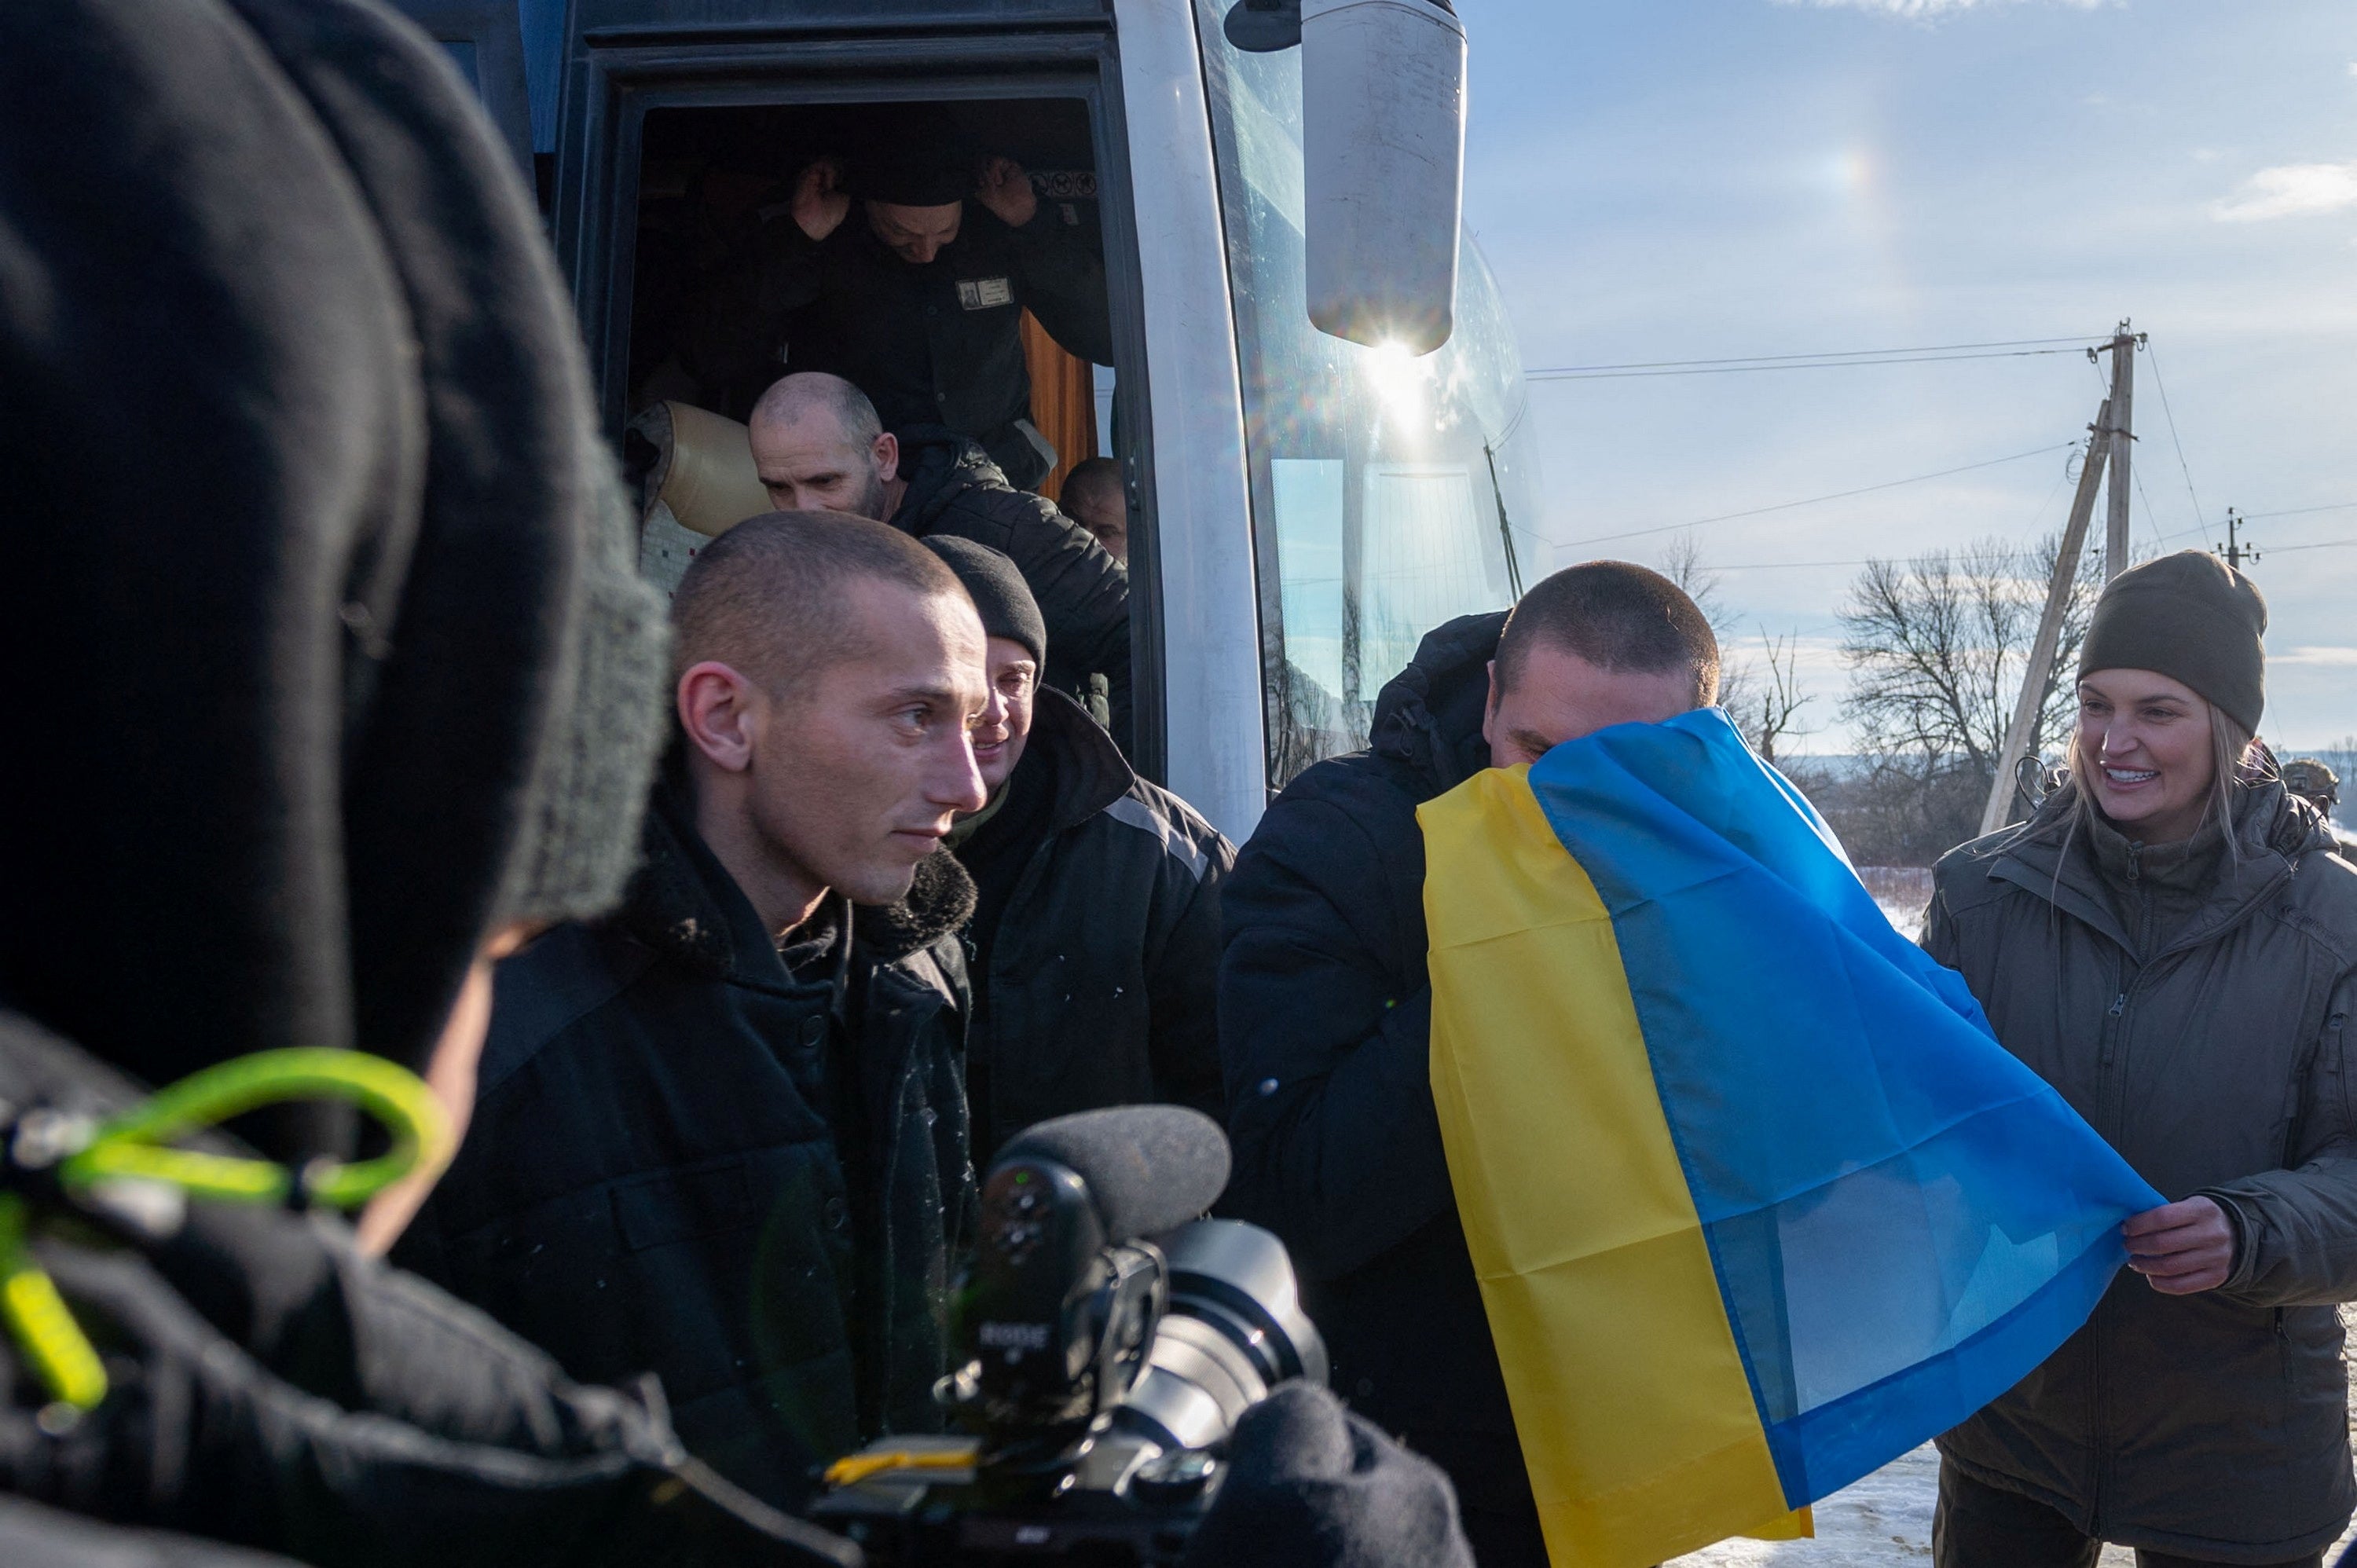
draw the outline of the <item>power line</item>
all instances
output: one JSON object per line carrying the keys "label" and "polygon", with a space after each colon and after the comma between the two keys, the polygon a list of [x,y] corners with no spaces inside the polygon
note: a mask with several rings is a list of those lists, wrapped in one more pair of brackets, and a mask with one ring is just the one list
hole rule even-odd
{"label": "power line", "polygon": [[2337,503],[2260,513],[2241,513],[2244,520],[2294,516],[2312,513],[2357,508],[2357,499],[2348,502]]}
{"label": "power line", "polygon": [[2206,514],[2201,507],[2179,435],[2156,350],[2147,338],[2145,343],[2146,351],[2153,366],[2155,385],[2159,393],[2174,448],[2193,509],[2196,528],[2201,532],[2206,545],[2210,542],[2206,523]]}
{"label": "power line", "polygon": [[1992,341],[1948,345],[1919,346],[1881,349],[1824,351],[1779,355],[1760,355],[1674,360],[1609,363],[1539,370],[1526,374],[1539,376],[1643,370],[1738,365],[1806,360],[1823,360],[1880,358],[1885,356],[1930,354],[1975,349],[1996,349],[2060,344],[2084,345],[2101,340],[2099,334],[2085,337]]}
{"label": "power line", "polygon": [[2085,343],[2074,339],[2074,347],[1976,352],[1908,355],[1897,357],[1845,359],[1801,359],[1787,362],[1741,362],[1705,363],[1693,368],[1561,367],[1525,371],[1525,380],[1536,381],[1632,379],[1761,371],[1774,371],[1928,363],[2072,354],[2083,351]]}
{"label": "power line", "polygon": [[2078,444],[2074,441],[1958,467],[1835,493],[1676,523],[1584,538],[1567,542],[1582,545],[1679,532],[1685,529],[1800,508],[1927,481],[2074,448]]}
{"label": "power line", "polygon": [[[1873,564],[1877,558],[1791,562],[1787,561],[1720,564],[1708,564],[1708,570],[1714,573],[1759,570],[1823,568],[1861,566]],[[2302,550],[2357,546],[2357,537],[2309,544],[2272,548],[2269,554]]]}

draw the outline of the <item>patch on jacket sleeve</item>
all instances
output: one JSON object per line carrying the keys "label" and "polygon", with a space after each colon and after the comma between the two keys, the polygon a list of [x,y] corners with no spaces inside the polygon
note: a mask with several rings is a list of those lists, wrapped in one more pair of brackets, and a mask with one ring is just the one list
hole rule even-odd
{"label": "patch on jacket sleeve", "polygon": [[1178,831],[1171,822],[1135,795],[1125,794],[1104,809],[1108,816],[1156,837],[1169,856],[1183,865],[1196,882],[1200,882],[1209,868],[1209,857],[1205,851]]}

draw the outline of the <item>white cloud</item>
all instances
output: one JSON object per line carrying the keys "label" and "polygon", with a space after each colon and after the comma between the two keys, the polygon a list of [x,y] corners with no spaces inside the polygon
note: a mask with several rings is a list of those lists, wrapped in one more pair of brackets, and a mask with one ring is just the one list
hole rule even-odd
{"label": "white cloud", "polygon": [[2285,653],[2270,653],[2268,660],[2272,664],[2357,667],[2357,646],[2298,646]]}
{"label": "white cloud", "polygon": [[2357,206],[2357,161],[2290,165],[2262,169],[2252,175],[2233,199],[2212,204],[2212,217],[2222,221],[2254,221],[2330,213]]}

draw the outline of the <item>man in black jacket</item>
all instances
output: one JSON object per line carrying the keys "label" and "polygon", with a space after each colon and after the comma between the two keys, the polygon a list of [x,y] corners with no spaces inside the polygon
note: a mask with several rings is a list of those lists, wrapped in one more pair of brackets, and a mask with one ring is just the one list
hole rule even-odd
{"label": "man in black jacket", "polygon": [[[895,430],[933,423],[976,442],[1016,485],[1030,489],[1055,466],[1055,453],[1030,420],[1031,388],[1018,326],[1027,308],[1069,353],[1104,365],[1114,361],[1105,268],[1092,229],[1082,227],[1073,206],[1040,203],[1026,172],[1010,158],[975,156],[944,114],[907,108],[874,126],[866,147],[853,158],[819,157],[800,173],[792,197],[760,229],[757,284],[722,291],[706,308],[694,352],[705,379],[742,362],[841,374],[863,388]],[[730,314],[750,299],[750,317]]]}
{"label": "man in black jacket", "polygon": [[1215,1015],[1220,889],[1234,858],[1231,844],[1178,798],[1134,774],[1103,730],[1062,693],[1036,684],[1049,642],[1043,620],[1020,575],[1005,556],[964,539],[936,537],[924,542],[957,573],[980,613],[987,637],[990,700],[973,737],[988,804],[953,829],[951,843],[977,886],[977,907],[969,932],[977,997],[967,1072],[977,1165],[984,1165],[1006,1138],[1032,1123],[1071,1112],[1144,1101],[1184,1103],[1219,1119],[1224,1111]]}
{"label": "man in black jacket", "polygon": [[1130,650],[1126,571],[1083,529],[1039,496],[1014,489],[977,445],[937,424],[887,431],[864,392],[838,376],[807,372],[780,379],[766,392],[751,415],[749,434],[757,467],[773,506],[780,510],[834,510],[886,521],[914,537],[952,536],[972,540],[1012,559],[1043,614],[1054,655],[1044,672],[1048,685],[1083,697],[1102,683],[1109,703],[1109,729],[1119,742],[1129,734]]}
{"label": "man in black jacket", "polygon": [[814,1466],[883,1432],[937,1429],[931,1383],[945,1372],[948,1274],[972,1220],[974,1199],[961,1071],[968,994],[956,933],[974,907],[971,882],[940,845],[955,815],[984,803],[966,731],[984,705],[984,633],[956,578],[921,546],[879,523],[838,515],[787,512],[744,521],[697,557],[674,598],[677,742],[645,836],[646,861],[619,917],[554,929],[502,967],[472,1137],[395,1255],[552,1351],[577,1377],[659,1373],[688,1445],[748,1490],[791,1507],[809,1493]]}
{"label": "man in black jacket", "polygon": [[1410,665],[1382,691],[1370,749],[1313,765],[1287,786],[1244,847],[1226,890],[1219,1008],[1236,1165],[1227,1209],[1276,1231],[1305,1274],[1305,1305],[1328,1337],[1336,1389],[1369,1417],[1438,1461],[1457,1483],[1476,1558],[1486,1568],[1545,1563],[1545,1552],[1486,1316],[1457,1214],[1431,1093],[1427,1059],[1430,1000],[1423,903],[1424,848],[1415,809],[1484,768],[1531,762],[1558,743],[1619,722],[1659,722],[1714,699],[1718,674],[1716,641],[1692,600],[1657,573],[1600,561],[1563,570],[1534,587],[1514,610],[1459,618],[1427,634]]}

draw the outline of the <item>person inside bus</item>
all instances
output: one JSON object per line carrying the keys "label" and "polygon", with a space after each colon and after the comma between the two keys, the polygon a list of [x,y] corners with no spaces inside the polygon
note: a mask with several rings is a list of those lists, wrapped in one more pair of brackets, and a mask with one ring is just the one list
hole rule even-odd
{"label": "person inside bus", "polygon": [[1023,166],[1005,156],[980,156],[944,113],[913,105],[873,123],[861,150],[850,157],[821,156],[800,171],[790,199],[760,227],[757,282],[717,291],[704,312],[693,356],[705,375],[742,360],[841,374],[863,389],[892,430],[936,427],[976,442],[1015,487],[1031,489],[1055,467],[1057,455],[1031,421],[1031,385],[1019,328],[1027,309],[1067,352],[1101,365],[1114,362],[1104,262],[1071,206],[1041,203]]}
{"label": "person inside bus", "polygon": [[986,800],[967,733],[985,710],[985,631],[958,578],[930,551],[887,525],[842,514],[772,513],[739,523],[697,556],[674,596],[674,738],[642,841],[643,866],[614,917],[554,929],[502,966],[471,1137],[395,1255],[550,1350],[578,1377],[661,1376],[682,1439],[729,1478],[781,1507],[801,1503],[820,1464],[884,1433],[938,1430],[931,1386],[945,1371],[947,1278],[976,1213],[960,1063],[970,1004],[958,934],[974,908],[973,882],[941,845],[954,819]]}
{"label": "person inside bus", "polygon": [[1128,509],[1119,464],[1111,457],[1096,456],[1078,462],[1066,476],[1058,495],[1060,509],[1087,530],[1114,558],[1126,565],[1128,559]]}
{"label": "person inside bus", "polygon": [[1668,578],[1631,564],[1598,561],[1566,568],[1536,584],[1512,610],[1459,618],[1426,634],[1410,665],[1382,690],[1368,749],[1313,765],[1289,783],[1243,849],[1225,890],[1219,1007],[1235,1170],[1223,1211],[1275,1230],[1304,1273],[1304,1305],[1328,1337],[1336,1387],[1361,1412],[1440,1463],[1456,1482],[1478,1561],[1486,1568],[1543,1568],[1548,1561],[1488,1323],[1457,1214],[1429,1082],[1424,845],[1415,809],[1482,768],[1530,763],[1559,743],[1620,722],[1660,722],[1715,700],[1720,658],[1706,618]]}
{"label": "person inside bus", "polygon": [[1220,889],[1234,857],[1230,843],[1177,796],[1136,777],[1104,732],[1076,703],[1038,682],[1049,644],[1044,622],[1021,576],[1005,555],[959,537],[934,536],[924,541],[963,581],[987,633],[989,698],[972,741],[988,803],[952,828],[949,843],[977,886],[977,908],[968,931],[975,1004],[966,1056],[975,1165],[984,1167],[1009,1135],[1035,1122],[1071,1112],[1139,1101],[1183,1102],[1221,1120],[1224,1109],[1215,1019]]}
{"label": "person inside bus", "polygon": [[973,442],[941,430],[895,434],[885,429],[875,406],[856,386],[838,376],[808,371],[781,378],[766,391],[751,414],[749,435],[757,469],[773,506],[780,510],[835,510],[888,521],[912,537],[963,537],[997,551],[1015,562],[1042,614],[1051,654],[1042,671],[1044,683],[1088,702],[1119,743],[1129,736],[1130,655],[1127,572],[1083,530],[1042,498],[1010,488],[992,460]]}

